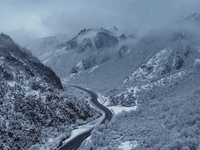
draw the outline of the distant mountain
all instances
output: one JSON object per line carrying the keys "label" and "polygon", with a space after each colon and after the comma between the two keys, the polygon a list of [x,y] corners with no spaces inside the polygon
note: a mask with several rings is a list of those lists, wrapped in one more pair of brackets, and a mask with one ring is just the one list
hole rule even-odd
{"label": "distant mountain", "polygon": [[89,48],[93,48],[93,49],[97,50],[105,48],[110,47],[118,43],[118,39],[112,35],[112,32],[103,28],[102,28],[98,30],[90,29],[84,29],[79,32],[78,35],[71,40],[64,43],[58,46],[58,48],[68,50],[76,49],[80,51],[83,51]]}
{"label": "distant mountain", "polygon": [[[119,44],[126,39],[125,35],[119,36],[121,37],[116,37],[113,30],[107,30],[103,28],[101,28],[96,30],[94,29],[84,29],[79,32],[77,36],[74,37],[74,38],[59,45],[55,48],[45,53],[38,58],[45,64],[53,69],[60,77],[64,77],[81,72],[81,71],[85,71],[94,67],[107,61],[117,53]],[[116,28],[113,29],[117,30]]]}
{"label": "distant mountain", "polygon": [[[77,121],[82,122],[96,117],[99,115],[96,111],[83,101],[79,92],[74,92],[74,95],[70,96],[64,90],[59,77],[48,67],[45,66],[25,48],[22,48],[14,43],[14,42],[9,36],[2,33],[0,36],[0,150],[14,149],[22,150],[33,149],[38,149],[43,147],[43,149],[50,148],[56,148],[62,140],[70,136],[72,129],[78,125]],[[56,138],[52,143],[52,138]]]}
{"label": "distant mountain", "polygon": [[32,42],[26,45],[27,49],[31,50],[31,52],[32,52],[34,56],[38,57],[44,53],[54,48],[67,40],[68,38],[67,34],[60,34],[62,35],[52,36],[51,36],[39,39]]}
{"label": "distant mountain", "polygon": [[200,23],[200,14],[199,13],[195,13],[191,15],[187,17],[186,17],[183,19],[177,22],[187,22]]}

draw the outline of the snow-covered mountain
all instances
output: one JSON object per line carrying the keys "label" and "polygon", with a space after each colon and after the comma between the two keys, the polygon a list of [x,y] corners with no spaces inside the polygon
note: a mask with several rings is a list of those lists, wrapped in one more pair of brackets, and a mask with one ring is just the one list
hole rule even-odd
{"label": "snow-covered mountain", "polygon": [[179,21],[180,22],[192,22],[196,24],[199,24],[200,22],[200,14],[199,13],[195,13]]}
{"label": "snow-covered mountain", "polygon": [[99,50],[105,48],[110,47],[118,43],[118,39],[114,36],[111,34],[114,34],[110,31],[103,28],[102,28],[98,30],[90,29],[84,29],[79,32],[78,35],[71,40],[64,43],[58,46],[58,48],[63,48],[61,49],[69,50],[76,49],[81,52],[82,51],[84,51],[89,48],[96,50]]}
{"label": "snow-covered mountain", "polygon": [[[126,87],[129,83],[132,84],[136,84],[138,81],[138,84],[154,81],[160,79],[160,78],[179,71],[183,66],[191,67],[194,62],[198,57],[198,33],[199,29],[196,23],[188,21],[187,23],[177,22],[170,25],[167,25],[160,29],[151,32],[136,42],[127,42],[118,49],[118,51],[114,57],[105,63],[97,66],[85,72],[76,75],[71,78],[69,82],[80,83],[87,86],[87,82],[90,83],[88,86],[93,87],[98,89],[96,90],[104,93],[108,89],[113,89],[118,86],[125,85],[122,88]],[[194,51],[191,57],[187,58],[191,51]],[[84,79],[87,78],[87,80]]]}
{"label": "snow-covered mountain", "polygon": [[138,149],[142,150],[151,149],[157,150],[161,149],[165,150],[170,149],[200,149],[200,139],[199,119],[200,111],[199,95],[200,75],[199,69],[200,61],[200,41],[199,15],[196,13],[174,24],[167,25],[160,29],[151,32],[135,43],[132,43],[122,46],[120,50],[116,56],[105,63],[99,66],[87,73],[80,74],[72,77],[70,82],[81,84],[97,91],[106,96],[106,106],[128,107],[137,106],[137,109],[129,112],[123,112],[115,116],[111,122],[107,124],[95,129],[92,134],[90,139],[85,142],[80,149],[88,150],[93,149],[99,150],[102,149]]}
{"label": "snow-covered mountain", "polygon": [[40,56],[39,59],[45,64],[50,67],[61,77],[65,77],[70,75],[71,74],[75,74],[89,69],[103,63],[107,61],[117,52],[120,41],[122,41],[126,38],[125,35],[119,37],[115,36],[112,30],[107,30],[103,28],[101,28],[96,30],[94,29],[84,29],[79,32],[77,36],[74,37],[74,38],[59,45],[56,48],[49,51]]}
{"label": "snow-covered mountain", "polygon": [[[62,140],[70,136],[72,129],[76,127],[80,122],[86,122],[90,119],[95,118],[100,114],[83,101],[83,97],[78,91],[68,88],[66,92],[64,90],[59,77],[48,67],[45,66],[27,50],[15,44],[13,40],[9,36],[2,33],[0,36],[0,150],[6,150],[11,149],[15,150],[24,149],[22,150],[31,149],[39,149],[56,148]],[[73,92],[71,94],[67,92]]]}
{"label": "snow-covered mountain", "polygon": [[60,34],[62,35],[52,36],[51,36],[43,38],[33,41],[30,43],[26,45],[27,49],[28,49],[32,52],[34,56],[38,57],[44,53],[50,50],[55,48],[57,46],[66,41],[68,38],[67,34]]}

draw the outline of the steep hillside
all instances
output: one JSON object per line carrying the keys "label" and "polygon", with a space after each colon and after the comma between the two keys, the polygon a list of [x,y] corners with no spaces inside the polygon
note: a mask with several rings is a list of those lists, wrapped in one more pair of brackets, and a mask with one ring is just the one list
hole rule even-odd
{"label": "steep hillside", "polygon": [[2,33],[0,36],[0,149],[5,150],[10,149],[15,150],[24,149],[39,149],[39,147],[45,149],[57,147],[61,140],[70,136],[71,130],[77,126],[81,122],[86,122],[100,115],[96,111],[83,101],[83,96],[77,91],[75,89],[73,94],[69,94],[63,88],[59,78],[50,68],[45,66],[37,59],[30,54],[27,50],[16,45],[10,37]]}
{"label": "steep hillside", "polygon": [[[111,122],[95,129],[92,134],[90,139],[82,145],[81,149],[87,150],[92,149],[100,150],[101,149],[120,149],[161,150],[175,150],[180,149],[189,150],[198,150],[200,147],[199,143],[200,139],[199,117],[200,113],[199,93],[200,77],[199,71],[200,67],[200,29],[198,25],[198,18],[193,21],[185,21],[199,16],[196,14],[188,17],[183,21],[168,25],[156,31],[151,32],[131,47],[125,45],[119,52],[115,59],[109,61],[95,69],[89,79],[89,86],[106,93],[107,99],[107,104],[113,106],[124,106],[128,107],[136,105],[137,107],[136,111],[123,112],[115,116]],[[104,76],[100,74],[109,64],[110,72]],[[121,59],[121,51],[130,53]],[[87,85],[87,83],[80,79],[78,82]],[[92,83],[96,80],[96,86]],[[113,77],[114,73],[118,75]],[[101,83],[106,80],[107,83]],[[113,64],[117,63],[117,67]],[[124,68],[119,67],[120,65]]]}
{"label": "steep hillside", "polygon": [[[179,23],[165,29],[165,31],[157,31],[157,33],[164,36],[171,35],[169,36],[171,43],[169,45],[162,48],[152,57],[149,60],[142,63],[140,65],[137,69],[133,71],[133,73],[124,79],[121,85],[119,85],[107,95],[111,95],[113,104],[120,103],[121,98],[125,103],[125,105],[131,105],[134,101],[138,102],[137,99],[141,99],[139,97],[145,93],[140,91],[147,91],[153,88],[165,86],[172,83],[177,82],[177,80],[184,78],[191,73],[192,68],[196,68],[196,65],[198,65],[200,59],[199,54],[200,40],[199,42],[198,38],[200,34],[200,30],[198,26],[196,26],[199,22],[198,16],[196,13],[182,20],[190,20],[196,16],[195,22],[187,22],[179,24]],[[161,39],[154,42],[160,44]]]}

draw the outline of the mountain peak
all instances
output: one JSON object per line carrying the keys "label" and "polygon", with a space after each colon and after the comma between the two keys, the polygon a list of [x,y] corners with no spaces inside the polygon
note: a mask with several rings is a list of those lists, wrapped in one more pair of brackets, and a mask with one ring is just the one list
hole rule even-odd
{"label": "mountain peak", "polygon": [[199,13],[195,12],[197,13],[194,13],[191,15],[185,18],[198,18],[199,17]]}
{"label": "mountain peak", "polygon": [[79,35],[84,34],[88,32],[94,30],[92,28],[88,29],[84,29],[86,28],[82,29],[78,34]]}
{"label": "mountain peak", "polygon": [[197,12],[192,15],[199,16],[199,13]]}
{"label": "mountain peak", "polygon": [[0,36],[0,44],[3,45],[13,45],[14,43],[12,39],[13,38],[9,38],[11,37],[3,33],[1,33]]}
{"label": "mountain peak", "polygon": [[191,15],[187,17],[180,21],[189,21],[196,22],[200,22],[200,14],[196,12],[197,13],[194,13]]}
{"label": "mountain peak", "polygon": [[0,38],[7,39],[11,39],[9,36],[3,33],[1,33],[0,36]]}

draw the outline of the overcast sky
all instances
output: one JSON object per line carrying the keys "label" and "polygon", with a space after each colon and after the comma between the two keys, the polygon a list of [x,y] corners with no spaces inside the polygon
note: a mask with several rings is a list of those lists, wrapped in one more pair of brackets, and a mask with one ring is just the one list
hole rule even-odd
{"label": "overcast sky", "polygon": [[22,45],[32,39],[65,33],[71,37],[77,34],[82,28],[97,28],[101,27],[110,28],[114,26],[125,32],[132,32],[138,29],[141,32],[143,32],[156,28],[165,24],[171,22],[181,19],[189,15],[199,11],[200,5],[200,0],[0,0],[0,31],[11,36],[16,41]]}

